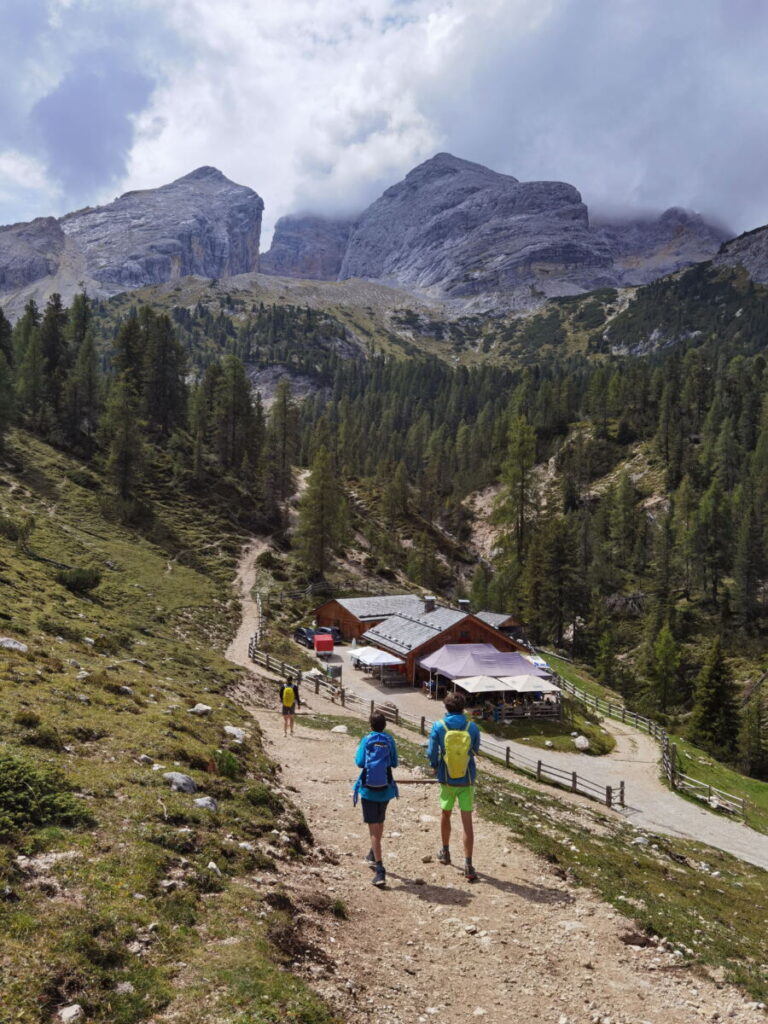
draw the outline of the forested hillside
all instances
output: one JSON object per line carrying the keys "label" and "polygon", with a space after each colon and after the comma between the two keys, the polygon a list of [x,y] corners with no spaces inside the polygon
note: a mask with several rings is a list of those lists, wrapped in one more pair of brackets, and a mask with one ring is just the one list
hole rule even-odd
{"label": "forested hillside", "polygon": [[[67,311],[55,296],[41,312],[32,303],[14,327],[0,320],[1,428],[16,423],[71,452],[102,464],[113,484],[116,514],[131,519],[152,518],[147,486],[160,473],[192,501],[219,494],[242,525],[285,532],[283,501],[293,490],[293,466],[313,467],[294,551],[308,574],[334,574],[334,554],[354,543],[383,584],[399,577],[455,597],[469,589],[474,605],[520,613],[533,640],[562,646],[594,665],[602,679],[647,713],[684,723],[698,741],[757,775],[768,774],[762,690],[768,563],[768,407],[765,353],[768,295],[739,272],[702,265],[629,294],[609,290],[554,302],[532,317],[440,321],[400,310],[364,339],[328,310],[250,301],[240,294],[202,291],[194,306],[133,309],[123,300],[100,304],[79,296]],[[480,560],[471,548],[472,494],[498,485],[492,525],[498,535],[492,560]],[[271,365],[284,374],[267,415],[249,385],[249,375]],[[300,403],[291,396],[290,378],[299,375],[311,382],[310,396]],[[745,685],[746,711],[739,717],[737,682]]]}

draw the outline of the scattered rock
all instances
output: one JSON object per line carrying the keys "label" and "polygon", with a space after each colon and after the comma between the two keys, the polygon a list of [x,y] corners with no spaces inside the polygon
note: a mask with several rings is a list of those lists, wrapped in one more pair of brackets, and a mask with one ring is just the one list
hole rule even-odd
{"label": "scattered rock", "polygon": [[209,861],[207,865],[207,869],[211,871],[219,877],[222,877],[222,872],[214,861]]}
{"label": "scattered rock", "polygon": [[117,984],[115,989],[116,993],[121,994],[131,994],[135,992],[135,986],[129,981],[122,981]]}
{"label": "scattered rock", "polygon": [[72,1004],[59,1010],[57,1016],[59,1020],[65,1024],[84,1019],[85,1015],[83,1009],[80,1004]]}
{"label": "scattered rock", "polygon": [[189,709],[189,713],[194,714],[200,716],[205,716],[209,715],[213,711],[212,707],[202,703],[198,702],[194,707]]}
{"label": "scattered rock", "polygon": [[77,673],[76,679],[79,681],[83,681],[90,677],[91,673],[85,670],[81,670],[81,671]]}
{"label": "scattered rock", "polygon": [[574,744],[578,750],[583,751],[587,751],[590,747],[590,742],[587,737],[580,735],[574,740]]}
{"label": "scattered rock", "polygon": [[338,733],[345,734],[349,731],[346,725],[339,725],[334,727],[329,730],[333,733]]}
{"label": "scattered rock", "polygon": [[154,759],[147,754],[141,754],[138,759],[140,763],[148,765],[154,765]]}
{"label": "scattered rock", "polygon": [[231,738],[235,743],[243,743],[248,735],[245,730],[241,728],[228,725],[224,725],[224,731],[225,735]]}
{"label": "scattered rock", "polygon": [[20,653],[27,653],[29,649],[27,645],[12,638],[6,637],[0,637],[0,647],[17,651]]}
{"label": "scattered rock", "polygon": [[85,705],[90,705],[90,699],[87,695],[83,694],[79,694],[77,698],[79,702]]}
{"label": "scattered rock", "polygon": [[191,777],[183,773],[177,772],[168,772],[163,774],[163,778],[169,781],[172,790],[190,794],[197,792],[197,785]]}
{"label": "scattered rock", "polygon": [[552,741],[548,740],[546,741],[545,742],[545,747],[549,749],[553,748],[554,745]]}
{"label": "scattered rock", "polygon": [[133,690],[130,686],[122,685],[118,687],[118,691],[121,695],[132,696],[133,694]]}
{"label": "scattered rock", "polygon": [[195,805],[202,808],[210,811],[214,813],[218,812],[218,803],[213,797],[207,796],[194,799]]}

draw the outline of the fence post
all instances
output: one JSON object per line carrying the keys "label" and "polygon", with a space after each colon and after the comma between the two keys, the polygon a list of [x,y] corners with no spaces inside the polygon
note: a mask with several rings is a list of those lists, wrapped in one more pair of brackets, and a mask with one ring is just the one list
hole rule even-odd
{"label": "fence post", "polygon": [[670,783],[673,789],[676,787],[677,764],[677,751],[676,744],[670,744]]}
{"label": "fence post", "polygon": [[541,781],[542,767],[542,760],[537,761],[536,777],[538,781]]}
{"label": "fence post", "polygon": [[268,671],[271,670],[270,663],[270,657],[268,653],[266,653],[266,667]]}
{"label": "fence post", "polygon": [[373,716],[375,708],[375,703],[373,699],[371,699],[370,704],[370,715]]}
{"label": "fence post", "polygon": [[400,724],[400,718],[399,707],[395,706],[395,724],[398,725]]}
{"label": "fence post", "polygon": [[609,809],[612,805],[612,788],[609,784],[606,788],[606,805]]}
{"label": "fence post", "polygon": [[572,772],[571,791],[575,793],[577,790],[577,772]]}
{"label": "fence post", "polygon": [[319,695],[319,689],[320,685],[319,678],[315,679],[314,687],[314,691],[315,695]]}
{"label": "fence post", "polygon": [[623,809],[625,806],[625,784],[623,780],[619,783],[619,804]]}
{"label": "fence post", "polygon": [[506,746],[505,756],[505,760],[506,766],[508,769],[510,766],[510,747]]}
{"label": "fence post", "polygon": [[623,724],[626,720],[626,708],[622,706],[622,711],[621,720]]}
{"label": "fence post", "polygon": [[426,725],[425,716],[421,716],[420,723],[420,733],[422,736],[425,735],[426,729]]}

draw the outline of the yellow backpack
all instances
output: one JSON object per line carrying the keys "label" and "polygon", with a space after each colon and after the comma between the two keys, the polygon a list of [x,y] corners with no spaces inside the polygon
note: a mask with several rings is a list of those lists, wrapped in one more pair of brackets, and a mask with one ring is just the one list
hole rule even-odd
{"label": "yellow backpack", "polygon": [[283,689],[282,694],[282,705],[287,708],[293,708],[295,701],[295,691],[294,687],[290,685],[286,685]]}
{"label": "yellow backpack", "polygon": [[469,731],[469,721],[463,729],[449,729],[444,719],[439,721],[445,729],[443,759],[446,768],[447,784],[452,786],[460,782],[461,786],[469,784],[467,780],[471,747],[471,737]]}

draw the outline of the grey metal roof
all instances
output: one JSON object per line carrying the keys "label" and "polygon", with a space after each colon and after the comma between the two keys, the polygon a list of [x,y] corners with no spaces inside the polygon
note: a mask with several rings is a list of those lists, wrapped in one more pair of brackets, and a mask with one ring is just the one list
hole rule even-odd
{"label": "grey metal roof", "polygon": [[476,618],[477,618],[494,628],[497,628],[508,621],[512,616],[505,613],[497,613],[489,611],[479,611],[474,613]]}
{"label": "grey metal roof", "polygon": [[377,644],[397,654],[406,654],[422,645],[452,626],[468,617],[468,613],[448,608],[438,608],[433,612],[417,616],[393,615],[369,629],[362,637],[364,641]]}
{"label": "grey metal roof", "polygon": [[361,621],[386,618],[395,615],[419,616],[424,613],[424,598],[417,595],[404,594],[400,595],[387,595],[356,598],[339,598],[336,602]]}

